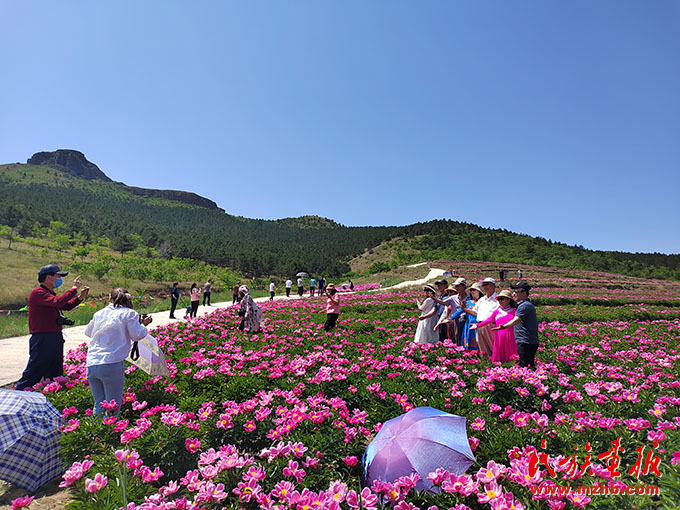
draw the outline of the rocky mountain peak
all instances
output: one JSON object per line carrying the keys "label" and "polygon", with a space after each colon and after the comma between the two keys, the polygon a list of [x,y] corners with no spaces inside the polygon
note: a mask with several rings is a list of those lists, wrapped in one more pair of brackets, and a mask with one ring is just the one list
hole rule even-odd
{"label": "rocky mountain peak", "polygon": [[50,167],[67,173],[77,177],[89,180],[100,180],[112,182],[112,180],[93,163],[87,160],[83,153],[70,149],[60,149],[52,152],[38,152],[28,159],[27,164],[34,165],[41,165]]}

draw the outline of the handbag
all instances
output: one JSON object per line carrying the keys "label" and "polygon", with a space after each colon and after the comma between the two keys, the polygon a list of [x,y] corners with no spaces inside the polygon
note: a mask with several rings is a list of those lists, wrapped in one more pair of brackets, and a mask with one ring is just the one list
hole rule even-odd
{"label": "handbag", "polygon": [[130,358],[135,361],[139,359],[140,354],[139,350],[138,341],[134,341],[131,350],[130,354]]}

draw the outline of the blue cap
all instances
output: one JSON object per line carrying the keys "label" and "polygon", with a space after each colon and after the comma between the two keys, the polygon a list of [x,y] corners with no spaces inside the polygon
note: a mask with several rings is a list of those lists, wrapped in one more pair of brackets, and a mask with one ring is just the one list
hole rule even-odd
{"label": "blue cap", "polygon": [[49,276],[57,274],[61,276],[65,276],[68,275],[68,272],[62,271],[58,265],[54,264],[50,264],[42,267],[39,271],[38,276],[38,281],[43,282],[47,276]]}

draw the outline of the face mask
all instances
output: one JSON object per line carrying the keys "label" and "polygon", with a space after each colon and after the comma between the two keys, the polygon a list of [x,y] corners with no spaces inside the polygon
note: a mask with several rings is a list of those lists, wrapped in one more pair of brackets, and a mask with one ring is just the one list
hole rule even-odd
{"label": "face mask", "polygon": [[54,287],[56,288],[62,285],[63,281],[61,277],[59,277],[55,282]]}

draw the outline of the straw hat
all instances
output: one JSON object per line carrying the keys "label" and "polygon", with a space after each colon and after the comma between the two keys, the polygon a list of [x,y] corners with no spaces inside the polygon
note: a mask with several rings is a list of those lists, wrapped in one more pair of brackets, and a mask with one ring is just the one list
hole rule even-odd
{"label": "straw hat", "polygon": [[509,299],[512,307],[516,307],[516,303],[512,295],[511,291],[507,289],[503,289],[497,294],[496,299],[500,298],[501,297],[505,297]]}
{"label": "straw hat", "polygon": [[436,294],[437,293],[437,289],[431,284],[428,284],[424,286],[423,289],[424,290],[430,291]]}
{"label": "straw hat", "polygon": [[475,290],[479,292],[481,296],[485,294],[479,285],[480,284],[476,282],[472,284],[472,286],[468,289],[468,293],[471,290]]}

